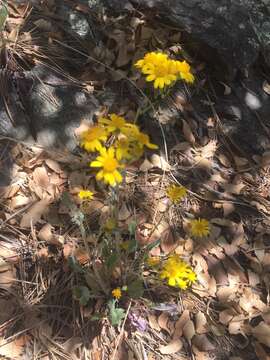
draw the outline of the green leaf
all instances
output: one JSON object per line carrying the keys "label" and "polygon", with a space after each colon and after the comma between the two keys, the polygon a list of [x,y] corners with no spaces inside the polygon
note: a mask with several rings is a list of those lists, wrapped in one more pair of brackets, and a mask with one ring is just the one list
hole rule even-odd
{"label": "green leaf", "polygon": [[133,238],[133,239],[129,241],[128,246],[127,252],[130,253],[132,253],[136,251],[138,246],[138,244],[135,238]]}
{"label": "green leaf", "polygon": [[131,221],[128,226],[128,229],[130,236],[134,236],[135,234],[136,229],[137,225],[136,221]]}
{"label": "green leaf", "polygon": [[142,296],[143,296],[144,291],[144,287],[143,282],[141,279],[137,279],[129,284],[128,283],[127,291],[128,295],[132,298],[138,298]]}
{"label": "green leaf", "polygon": [[86,282],[88,286],[92,291],[93,293],[97,295],[98,293],[99,295],[102,290],[98,282],[96,279],[95,275],[94,275],[88,271],[87,273],[86,271],[84,277]]}
{"label": "green leaf", "polygon": [[109,318],[112,325],[113,326],[118,326],[121,322],[121,321],[125,316],[125,310],[122,308],[117,308],[116,305],[116,300],[112,300],[108,303],[109,309]]}
{"label": "green leaf", "polygon": [[107,258],[106,263],[107,266],[109,270],[113,270],[117,263],[119,258],[117,253],[116,252],[112,254]]}
{"label": "green leaf", "polygon": [[3,31],[4,29],[5,23],[7,19],[8,15],[8,11],[7,7],[3,4],[0,10],[0,31]]}
{"label": "green leaf", "polygon": [[154,248],[160,245],[160,239],[157,240],[152,243],[148,244],[145,248],[146,252],[149,252]]}
{"label": "green leaf", "polygon": [[68,259],[68,264],[72,271],[76,272],[74,273],[79,273],[81,274],[85,272],[85,271],[82,267],[78,262],[74,256],[69,256]]}
{"label": "green leaf", "polygon": [[80,305],[85,306],[89,300],[91,295],[89,289],[87,287],[83,286],[78,286],[73,289],[73,295],[77,301],[78,300],[80,303]]}
{"label": "green leaf", "polygon": [[97,321],[103,319],[103,315],[98,313],[94,313],[90,318],[89,320],[92,321]]}

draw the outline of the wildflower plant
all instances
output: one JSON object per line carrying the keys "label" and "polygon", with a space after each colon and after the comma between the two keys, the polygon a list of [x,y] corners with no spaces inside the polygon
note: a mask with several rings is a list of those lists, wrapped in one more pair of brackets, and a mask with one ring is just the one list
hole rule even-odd
{"label": "wildflower plant", "polygon": [[[76,275],[78,285],[74,289],[73,295],[83,307],[98,298],[103,298],[107,303],[107,315],[112,325],[118,325],[125,317],[126,300],[143,297],[146,282],[145,269],[153,275],[159,284],[165,281],[167,285],[185,290],[196,281],[196,275],[190,266],[175,254],[164,260],[149,255],[153,248],[160,245],[160,239],[153,243],[141,247],[136,237],[136,222],[130,222],[127,230],[120,229],[119,214],[120,186],[125,179],[125,170],[128,165],[141,157],[146,149],[155,150],[159,147],[152,142],[148,134],[141,131],[137,124],[129,122],[122,116],[113,113],[98,118],[97,123],[81,134],[80,139],[80,145],[89,155],[89,166],[95,173],[96,181],[109,186],[107,197],[110,211],[107,218],[103,220],[96,234],[90,234],[94,239],[94,250],[90,252],[84,214],[76,215],[76,222],[79,226],[89,258],[89,263],[82,265],[77,263],[71,256],[70,267]],[[160,93],[174,85],[179,80],[193,84],[194,78],[188,62],[171,59],[167,54],[160,52],[149,52],[134,65]],[[172,205],[179,203],[187,194],[187,188],[173,184],[167,188],[166,193]],[[82,204],[91,204],[94,193],[89,190],[81,190],[78,194]],[[143,113],[146,113],[149,108],[138,109],[136,119]],[[151,102],[148,98],[149,104],[153,107]]]}

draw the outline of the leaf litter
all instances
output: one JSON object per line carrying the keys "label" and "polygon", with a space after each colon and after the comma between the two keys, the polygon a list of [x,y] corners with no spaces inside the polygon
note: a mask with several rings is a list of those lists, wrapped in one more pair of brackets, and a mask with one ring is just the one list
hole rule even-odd
{"label": "leaf litter", "polygon": [[[214,113],[210,114],[206,124],[201,121],[186,94],[176,92],[173,102],[182,120],[172,119],[165,131],[168,156],[162,152],[146,157],[132,168],[119,203],[120,226],[126,229],[132,218],[135,222],[138,241],[144,245],[157,242],[157,246],[151,250],[152,255],[165,257],[173,251],[192,262],[199,281],[187,292],[164,292],[159,288],[150,300],[137,299],[132,306],[139,308],[148,324],[147,330],[135,334],[126,327],[122,335],[118,353],[127,353],[130,359],[144,358],[155,359],[242,359],[249,352],[256,355],[258,359],[268,359],[270,345],[269,284],[270,249],[268,240],[270,203],[269,154],[267,150],[262,154],[240,154],[232,147],[224,146]],[[105,321],[97,321],[97,314],[102,314],[103,302],[98,302],[89,309],[76,308],[69,287],[70,275],[66,260],[73,255],[78,273],[91,257],[85,249],[78,227],[83,216],[91,231],[95,231],[98,222],[104,223],[109,208],[102,189],[97,188],[86,170],[85,158],[71,155],[51,153],[18,143],[12,150],[16,170],[14,183],[1,188],[0,233],[1,246],[0,251],[0,273],[1,305],[11,304],[5,317],[1,317],[1,333],[0,356],[22,359],[26,352],[32,356],[31,341],[35,341],[38,350],[45,359],[48,353],[55,358],[65,357],[80,360],[87,351],[96,359],[109,358],[119,332]],[[112,89],[128,79],[135,81],[139,89],[144,90],[146,85],[138,80],[129,65],[150,49],[163,48],[178,54],[182,49],[180,33],[149,20],[141,14],[123,16],[120,20],[107,15],[99,20],[101,25],[109,26],[103,45],[93,48],[93,52],[100,63],[90,64],[94,70],[89,73],[89,64],[82,66],[82,72],[77,76],[80,81],[101,91],[105,86]],[[183,229],[192,212],[211,220],[211,233],[207,240],[193,240]],[[167,210],[165,188],[175,178],[188,188],[190,197],[180,205]],[[79,208],[75,195],[78,190],[90,186],[96,191],[96,198],[90,208]],[[52,39],[64,39],[64,30],[54,31],[51,21],[40,16],[33,24],[41,31],[49,31]],[[135,88],[128,90],[125,101],[119,99],[115,106],[125,110],[141,100]],[[25,5],[13,5],[9,8],[11,27],[23,21]],[[163,107],[156,118],[162,124],[171,118]],[[61,200],[63,192],[70,192],[75,205],[71,206]],[[48,13],[53,12],[56,2],[38,5]],[[82,339],[90,332],[96,335],[90,337],[90,351]],[[88,237],[87,241],[94,253],[95,237]],[[35,61],[36,54],[30,51],[27,55],[27,60]],[[76,10],[84,13],[89,8],[78,5]],[[201,76],[205,77],[204,66],[197,66]],[[164,311],[164,306],[170,308],[173,303],[177,311]],[[256,155],[258,162],[250,166],[250,159]],[[224,83],[225,96],[232,90]],[[159,140],[159,130],[150,133]],[[141,346],[133,346],[137,335]],[[146,129],[151,126],[149,120],[144,125]],[[149,301],[156,305],[150,310]],[[267,93],[267,83],[262,86]],[[93,287],[93,279],[88,279]],[[250,171],[256,166],[256,172]],[[23,32],[18,36],[25,37]]]}

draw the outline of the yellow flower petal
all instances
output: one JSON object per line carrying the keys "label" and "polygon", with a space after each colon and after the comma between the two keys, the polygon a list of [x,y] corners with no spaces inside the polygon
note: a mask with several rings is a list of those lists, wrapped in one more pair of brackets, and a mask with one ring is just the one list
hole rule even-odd
{"label": "yellow flower petal", "polygon": [[102,167],[102,163],[100,161],[94,160],[96,161],[93,161],[90,163],[90,167]]}

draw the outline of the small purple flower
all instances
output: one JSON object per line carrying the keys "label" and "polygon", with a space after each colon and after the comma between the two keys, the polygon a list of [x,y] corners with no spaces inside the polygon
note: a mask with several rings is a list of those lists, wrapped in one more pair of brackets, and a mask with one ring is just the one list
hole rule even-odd
{"label": "small purple flower", "polygon": [[130,320],[131,325],[141,332],[145,332],[147,329],[147,321],[137,314],[135,313],[130,312],[128,315],[128,319]]}

